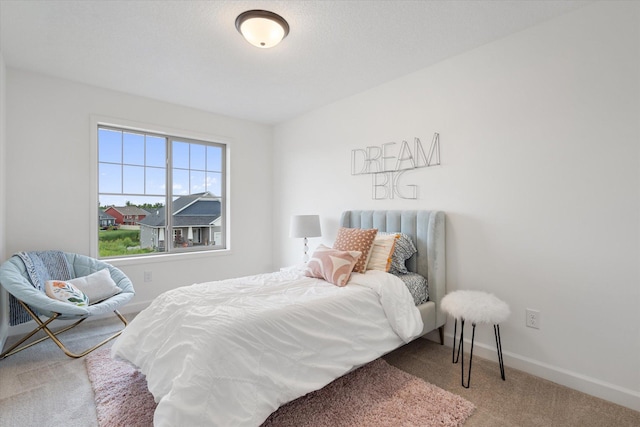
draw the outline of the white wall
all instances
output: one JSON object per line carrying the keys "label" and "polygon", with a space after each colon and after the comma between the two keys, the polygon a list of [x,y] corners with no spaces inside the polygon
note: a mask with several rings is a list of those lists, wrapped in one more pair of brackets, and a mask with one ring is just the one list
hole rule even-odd
{"label": "white wall", "polygon": [[[1,203],[6,206],[6,220],[7,256],[21,250],[58,249],[90,255],[91,233],[90,203],[92,199],[90,154],[91,134],[90,120],[93,115],[118,118],[206,135],[221,136],[230,141],[231,161],[230,169],[231,253],[223,256],[197,254],[112,263],[122,268],[134,282],[136,296],[128,307],[129,311],[141,308],[162,291],[182,285],[268,271],[272,269],[271,238],[268,232],[272,219],[272,177],[270,159],[272,147],[272,129],[267,126],[80,84],[7,67],[7,80],[6,191]],[[153,280],[149,284],[143,281],[143,271],[151,271]]]}
{"label": "white wall", "polygon": [[[447,212],[447,262],[448,290],[477,289],[492,292],[509,303],[513,314],[501,328],[506,364],[549,379],[640,410],[640,275],[639,271],[640,249],[640,3],[602,3],[590,6],[503,39],[277,126],[274,135],[274,242],[277,266],[298,262],[302,243],[286,237],[291,214],[318,213],[322,217],[323,237],[310,240],[311,249],[319,243],[331,244],[336,233],[340,212],[346,209],[438,209]],[[372,200],[370,177],[350,175],[350,150],[418,137],[428,147],[434,132],[440,132],[442,166],[408,172],[405,183],[419,185],[419,200]],[[495,359],[495,341],[490,327],[480,327],[476,336],[480,354]],[[525,308],[541,311],[540,330],[525,327]],[[451,336],[452,322],[446,328]]]}
{"label": "white wall", "polygon": [[[5,137],[6,117],[5,98],[6,100],[6,68],[2,52],[0,52],[0,260],[4,260],[6,248],[5,229],[5,209],[6,203],[4,203],[5,197],[5,179],[6,163],[5,149],[6,141]],[[6,291],[0,288],[0,349],[2,348],[6,339],[8,320],[8,312],[5,308],[7,304],[8,298]]]}
{"label": "white wall", "polygon": [[[5,200],[5,195],[6,158],[5,153],[6,139],[5,135],[6,123],[6,83],[6,67],[2,53],[0,51],[0,200]],[[0,259],[4,259],[6,241],[5,240],[5,202],[0,205]]]}

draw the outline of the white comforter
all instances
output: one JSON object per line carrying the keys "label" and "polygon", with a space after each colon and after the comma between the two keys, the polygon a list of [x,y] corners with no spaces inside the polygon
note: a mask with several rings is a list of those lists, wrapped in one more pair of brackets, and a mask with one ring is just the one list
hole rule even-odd
{"label": "white comforter", "polygon": [[193,285],[172,290],[161,295],[131,322],[114,344],[112,355],[129,361],[140,368],[158,405],[154,417],[154,426],[258,426],[281,405],[325,385],[354,368],[370,361],[414,338],[422,331],[422,320],[405,285],[396,277],[383,272],[369,271],[365,274],[354,273],[348,285],[341,288],[319,279],[306,278],[295,270]]}

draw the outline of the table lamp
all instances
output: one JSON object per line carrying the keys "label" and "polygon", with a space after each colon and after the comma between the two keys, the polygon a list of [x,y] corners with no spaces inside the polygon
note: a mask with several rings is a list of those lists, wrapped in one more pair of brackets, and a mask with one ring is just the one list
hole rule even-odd
{"label": "table lamp", "polygon": [[290,230],[290,237],[297,238],[304,238],[304,249],[303,262],[307,263],[309,258],[308,253],[308,237],[321,237],[321,230],[320,226],[319,215],[295,215],[291,217]]}

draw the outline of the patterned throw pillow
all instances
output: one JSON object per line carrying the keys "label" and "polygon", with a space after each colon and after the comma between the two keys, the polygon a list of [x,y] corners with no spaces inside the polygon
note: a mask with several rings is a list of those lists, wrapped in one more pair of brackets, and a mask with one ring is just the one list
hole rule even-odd
{"label": "patterned throw pillow", "polygon": [[428,287],[427,280],[422,276],[416,273],[410,272],[406,274],[397,274],[396,277],[399,277],[405,284],[407,288],[411,294],[414,300],[415,305],[417,306],[426,302],[429,300]]}
{"label": "patterned throw pillow", "polygon": [[393,234],[398,236],[395,243],[394,252],[392,258],[391,266],[388,272],[394,274],[407,274],[406,261],[417,252],[417,250],[411,239],[407,234],[401,233],[390,233],[382,232],[379,234],[386,235]]}
{"label": "patterned throw pillow", "polygon": [[377,233],[377,229],[362,229],[341,227],[338,231],[338,234],[332,248],[344,251],[358,251],[362,253],[362,255],[354,267],[354,271],[360,273],[365,273],[367,262],[368,262],[372,245]]}
{"label": "patterned throw pillow", "polygon": [[342,287],[346,285],[350,277],[352,271],[356,263],[362,254],[358,251],[342,251],[329,248],[320,244],[306,265],[305,274],[308,277],[321,278],[337,286]]}
{"label": "patterned throw pillow", "polygon": [[397,235],[392,235],[377,234],[374,240],[369,261],[366,267],[367,270],[376,270],[388,272],[391,265]]}
{"label": "patterned throw pillow", "polygon": [[46,295],[53,299],[79,306],[89,306],[89,300],[87,296],[73,285],[64,281],[50,280],[45,282],[45,291]]}

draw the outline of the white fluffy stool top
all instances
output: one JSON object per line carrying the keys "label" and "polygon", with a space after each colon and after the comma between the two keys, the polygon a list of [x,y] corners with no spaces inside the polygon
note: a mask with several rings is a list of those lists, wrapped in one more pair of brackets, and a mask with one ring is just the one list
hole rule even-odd
{"label": "white fluffy stool top", "polygon": [[509,316],[510,312],[509,306],[503,301],[499,299],[495,296],[486,292],[467,290],[458,290],[445,295],[441,302],[441,308],[455,318],[460,319],[474,323],[483,323],[498,324],[505,320]]}

